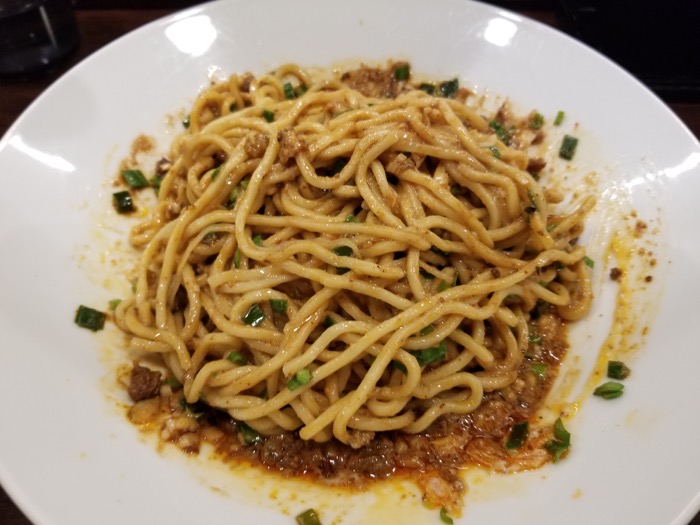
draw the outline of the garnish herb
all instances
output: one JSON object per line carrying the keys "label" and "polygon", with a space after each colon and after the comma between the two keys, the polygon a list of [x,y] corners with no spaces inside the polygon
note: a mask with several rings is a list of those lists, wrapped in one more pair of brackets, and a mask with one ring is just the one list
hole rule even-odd
{"label": "garnish herb", "polygon": [[113,311],[116,310],[116,309],[121,302],[123,300],[116,298],[118,299],[113,299],[109,301],[108,306],[109,304],[109,309]]}
{"label": "garnish herb", "polygon": [[151,186],[154,190],[157,197],[158,196],[162,180],[162,177],[159,175],[154,175],[150,180],[149,182]]}
{"label": "garnish herb", "polygon": [[396,360],[392,360],[391,363],[392,367],[397,370],[403,373],[403,374],[407,374],[407,369],[404,364]]}
{"label": "garnish herb", "polygon": [[425,336],[433,332],[434,331],[434,327],[431,323],[419,331],[421,332],[418,333],[422,336]]}
{"label": "garnish herb", "polygon": [[183,127],[187,130],[190,126],[190,115],[186,116],[182,122]]}
{"label": "garnish herb", "polygon": [[113,204],[117,212],[121,214],[128,213],[135,209],[131,195],[129,191],[124,190],[119,192],[113,193]]}
{"label": "garnish herb", "polygon": [[439,90],[443,97],[448,98],[453,98],[459,89],[459,82],[457,78],[455,78],[450,80],[439,83]]}
{"label": "garnish herb", "polygon": [[594,390],[593,394],[607,400],[614,399],[622,396],[624,389],[624,384],[614,381],[609,381],[599,386]]}
{"label": "garnish herb", "polygon": [[[204,412],[197,410],[196,404],[192,404],[188,403],[184,397],[182,397],[179,403],[181,408],[185,412],[190,416],[196,418],[194,419],[199,419],[204,416]],[[201,405],[198,406],[201,408]]]}
{"label": "garnish herb", "polygon": [[574,156],[578,142],[578,138],[569,135],[565,135],[562,141],[559,151],[559,157],[568,160],[572,160]]}
{"label": "garnish herb", "polygon": [[336,270],[337,275],[344,275],[344,274],[349,272],[350,270],[350,268],[346,267],[337,267]]}
{"label": "garnish herb", "polygon": [[238,422],[238,427],[240,431],[244,441],[246,445],[251,445],[263,439],[262,438],[259,433],[243,422]]}
{"label": "garnish herb", "polygon": [[219,166],[211,172],[211,180],[214,181],[220,172],[221,170],[221,166]]}
{"label": "garnish herb", "polygon": [[587,256],[584,256],[583,260],[586,265],[587,266],[592,269],[593,269],[595,264],[593,260]]}
{"label": "garnish herb", "polygon": [[288,305],[288,301],[285,299],[270,299],[269,301],[271,309],[274,313],[283,314],[287,313]]}
{"label": "garnish herb", "polygon": [[497,146],[493,145],[495,146],[490,146],[486,149],[489,149],[492,153],[495,158],[500,159],[501,159],[501,155],[500,151]]}
{"label": "garnish herb", "polygon": [[328,328],[334,325],[337,321],[331,317],[330,316],[326,316],[323,322],[323,326],[326,328]]}
{"label": "garnish herb", "polygon": [[534,208],[534,212],[538,210],[538,205],[537,207],[535,196],[532,192],[532,191],[528,189],[527,191],[527,195],[532,208]]}
{"label": "garnish herb", "polygon": [[608,361],[607,376],[612,379],[623,380],[630,376],[631,371],[623,362],[619,361]]}
{"label": "garnish herb", "polygon": [[265,314],[261,308],[258,304],[253,304],[245,315],[243,316],[242,321],[246,324],[255,327],[259,325],[263,322],[265,318]]}
{"label": "garnish herb", "polygon": [[342,245],[344,246],[339,246],[334,248],[333,250],[337,256],[352,256],[354,252],[352,248],[349,246]]}
{"label": "garnish herb", "polygon": [[124,180],[130,188],[141,188],[149,186],[149,182],[144,175],[141,170],[137,169],[130,169],[126,170],[122,170],[121,174]]}
{"label": "garnish herb", "polygon": [[241,264],[241,254],[240,250],[237,249],[234,253],[234,258],[233,260],[235,269],[239,269]]}
{"label": "garnish herb", "polygon": [[306,368],[303,368],[296,373],[287,383],[287,388],[292,391],[300,387],[309,383],[312,378],[312,374],[310,370]]}
{"label": "garnish herb", "polygon": [[289,82],[288,82],[283,85],[283,89],[285,97],[286,98],[291,100],[292,99],[296,98],[296,94],[293,85]]}
{"label": "garnish herb", "polygon": [[231,351],[226,357],[226,359],[233,363],[241,365],[244,365],[248,363],[248,359],[242,353],[235,351]]}
{"label": "garnish herb", "polygon": [[315,510],[313,509],[308,509],[296,516],[296,521],[298,525],[322,525],[320,520]]}
{"label": "garnish herb", "polygon": [[561,459],[563,455],[570,447],[570,434],[563,425],[561,418],[557,418],[553,427],[554,438],[545,445],[545,447],[552,455],[553,462],[556,463]]}
{"label": "garnish herb", "polygon": [[440,515],[440,520],[444,523],[448,525],[453,525],[454,523],[453,519],[448,515],[446,507],[442,507],[440,510],[439,517]]}
{"label": "garnish herb", "polygon": [[432,274],[423,269],[420,269],[419,272],[420,276],[427,280],[434,280],[435,278],[436,277]]}
{"label": "garnish herb", "polygon": [[529,423],[525,421],[526,422],[520,422],[513,425],[512,429],[507,441],[506,440],[505,448],[510,450],[514,449],[521,448],[527,439],[528,435],[529,427]]}
{"label": "garnish herb", "polygon": [[394,79],[400,81],[407,81],[410,77],[410,64],[404,64],[394,69]]}
{"label": "garnish herb", "polygon": [[541,345],[543,341],[541,336],[536,333],[532,333],[528,335],[528,343],[534,345]]}
{"label": "garnish herb", "polygon": [[489,125],[494,131],[500,140],[505,144],[509,144],[510,140],[510,135],[506,129],[505,129],[501,123],[496,120],[492,120]]}
{"label": "garnish herb", "polygon": [[350,160],[342,157],[337,157],[329,168],[328,171],[329,176],[333,176],[341,172],[346,165],[347,165]]}
{"label": "garnish herb", "polygon": [[531,368],[537,377],[541,379],[545,377],[547,370],[547,365],[543,363],[532,363]]}
{"label": "garnish herb", "polygon": [[255,235],[252,239],[253,243],[257,245],[258,246],[262,246],[263,240],[261,235],[259,234],[257,235]]}
{"label": "garnish herb", "polygon": [[435,89],[436,89],[435,85],[427,83],[422,83],[419,85],[419,89],[431,95],[435,94]]}
{"label": "garnish herb", "polygon": [[437,290],[438,292],[442,292],[450,288],[450,284],[445,281],[446,280],[441,280],[439,284],[438,285]]}
{"label": "garnish herb", "polygon": [[530,129],[539,129],[543,126],[544,122],[544,118],[542,114],[535,112],[531,117],[529,121],[529,125]]}
{"label": "garnish herb", "polygon": [[554,121],[554,125],[558,126],[561,125],[564,119],[565,115],[564,111],[559,110],[557,114]]}
{"label": "garnish herb", "polygon": [[78,326],[94,331],[98,331],[103,329],[106,315],[102,312],[86,306],[80,305],[77,310],[74,321]]}
{"label": "garnish herb", "polygon": [[354,214],[350,214],[346,217],[345,222],[348,223],[357,223],[357,219]]}
{"label": "garnish herb", "polygon": [[438,346],[416,351],[410,351],[411,354],[417,359],[419,366],[423,367],[430,363],[437,362],[444,360],[447,352],[447,346],[445,341],[441,341]]}
{"label": "garnish herb", "polygon": [[269,123],[273,122],[275,117],[274,112],[271,111],[266,109],[267,110],[263,110],[262,115],[265,120]]}
{"label": "garnish herb", "polygon": [[546,229],[548,233],[550,233],[558,226],[556,225],[558,224],[554,223],[550,225],[548,225]]}

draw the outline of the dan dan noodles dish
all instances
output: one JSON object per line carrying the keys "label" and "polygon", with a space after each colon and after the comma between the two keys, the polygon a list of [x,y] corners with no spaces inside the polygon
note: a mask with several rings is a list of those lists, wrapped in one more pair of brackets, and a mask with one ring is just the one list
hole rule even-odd
{"label": "dan dan noodles dish", "polygon": [[[568,212],[555,209],[565,196],[539,182],[546,161],[530,152],[543,140],[544,117],[536,112],[517,118],[505,103],[493,116],[483,116],[473,95],[454,81],[415,83],[408,64],[393,62],[382,68],[364,66],[346,72],[309,72],[290,64],[257,78],[247,73],[207,87],[194,102],[183,131],[157,166],[157,203],[147,218],[132,230],[130,241],[142,252],[134,276],[134,293],[115,308],[114,321],[128,335],[135,362],[127,384],[135,404],[129,412],[133,422],[160,426],[161,434],[190,451],[207,441],[226,454],[282,472],[347,485],[359,485],[392,475],[408,476],[419,484],[430,504],[458,513],[464,489],[458,470],[470,464],[506,471],[534,468],[567,455],[570,437],[560,420],[535,425],[535,412],[550,388],[566,350],[566,323],[584,317],[592,298],[585,250],[577,244],[592,199],[567,204]],[[119,194],[138,200],[134,169],[124,169],[123,176],[132,187]]]}

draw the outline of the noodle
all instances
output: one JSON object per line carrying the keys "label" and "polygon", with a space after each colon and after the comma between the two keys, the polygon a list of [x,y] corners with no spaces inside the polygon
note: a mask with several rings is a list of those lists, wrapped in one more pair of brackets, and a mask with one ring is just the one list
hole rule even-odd
{"label": "noodle", "polygon": [[141,250],[134,295],[119,304],[114,318],[137,352],[159,356],[182,386],[187,403],[206,402],[265,436],[297,431],[301,439],[322,442],[334,439],[358,448],[384,431],[423,432],[444,414],[470,414],[482,403],[485,393],[505,388],[514,382],[527,350],[532,311],[541,303],[553,305],[559,317],[570,322],[586,315],[592,298],[584,249],[576,244],[593,201],[585,198],[570,215],[555,214],[547,192],[528,170],[529,155],[494,132],[488,121],[465,103],[466,92],[450,97],[432,95],[404,80],[390,79],[391,97],[363,93],[374,77],[357,86],[349,76],[314,76],[295,65],[287,65],[259,78],[232,76],[228,82],[212,85],[196,99],[189,116],[189,128],[173,143],[154,213],[131,232],[131,243]]}

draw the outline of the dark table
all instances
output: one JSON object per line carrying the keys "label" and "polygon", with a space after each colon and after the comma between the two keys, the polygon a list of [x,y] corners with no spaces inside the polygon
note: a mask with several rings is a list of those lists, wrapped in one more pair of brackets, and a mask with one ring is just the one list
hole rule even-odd
{"label": "dark table", "polygon": [[[95,51],[122,35],[147,23],[198,2],[183,0],[76,0],[75,5],[81,40],[78,49],[62,64],[45,76],[21,83],[0,83],[0,137],[32,101],[67,70]],[[514,11],[562,30],[569,31],[566,20],[558,8],[557,1],[505,0],[497,3]],[[668,105],[692,131],[696,137],[700,137],[700,100],[697,96],[676,94],[665,99]],[[30,525],[29,521],[0,487],[0,525]],[[700,514],[692,520],[691,525],[700,525]]]}

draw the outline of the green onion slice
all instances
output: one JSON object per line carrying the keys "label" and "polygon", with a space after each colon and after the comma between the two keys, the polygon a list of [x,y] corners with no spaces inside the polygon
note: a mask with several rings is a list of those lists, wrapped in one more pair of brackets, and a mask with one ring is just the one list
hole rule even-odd
{"label": "green onion slice", "polygon": [[259,433],[243,422],[238,422],[238,427],[240,431],[244,441],[246,445],[251,445],[258,442],[262,440],[262,438]]}
{"label": "green onion slice", "polygon": [[558,126],[562,124],[563,121],[565,116],[565,112],[560,110],[561,111],[558,111],[554,121],[554,125]]}
{"label": "green onion slice", "polygon": [[513,449],[521,448],[527,440],[529,429],[529,424],[526,420],[525,422],[520,422],[513,425],[511,432],[505,445],[506,449],[512,450]]}
{"label": "green onion slice", "polygon": [[394,79],[400,81],[407,81],[410,77],[410,64],[404,64],[394,69]]}
{"label": "green onion slice", "polygon": [[298,525],[322,525],[320,519],[318,515],[314,509],[308,509],[295,517],[296,521]]}
{"label": "green onion slice", "polygon": [[440,510],[440,514],[439,515],[442,522],[448,525],[453,525],[454,521],[449,515],[446,508],[442,507]]}
{"label": "green onion slice", "polygon": [[559,157],[568,160],[572,160],[574,156],[578,143],[578,138],[569,135],[565,135],[562,141],[559,151]]}
{"label": "green onion slice", "polygon": [[457,78],[445,81],[439,84],[439,89],[442,96],[446,98],[453,98],[459,90],[459,82]]}
{"label": "green onion slice", "polygon": [[265,318],[265,314],[261,308],[258,304],[253,304],[245,315],[243,316],[242,321],[246,324],[255,327],[259,325],[263,322]]}
{"label": "green onion slice", "polygon": [[275,117],[274,112],[273,112],[269,110],[265,109],[262,113],[263,118],[269,123],[273,122]]}
{"label": "green onion slice", "polygon": [[122,177],[129,187],[134,188],[140,188],[149,186],[149,182],[144,175],[141,170],[137,169],[128,169],[121,172]]}
{"label": "green onion slice", "polygon": [[439,343],[438,347],[433,347],[421,350],[409,351],[417,360],[420,366],[423,367],[431,363],[441,361],[445,359],[447,352],[447,346],[444,340]]}
{"label": "green onion slice", "polygon": [[631,370],[623,362],[619,361],[608,361],[607,376],[612,379],[623,380],[630,376]]}
{"label": "green onion slice", "polygon": [[119,192],[113,193],[113,204],[117,212],[121,214],[130,212],[135,209],[134,205],[133,200],[129,191],[124,190]]}
{"label": "green onion slice", "polygon": [[341,256],[352,256],[354,252],[353,253],[353,249],[349,246],[343,245],[336,247],[333,250],[336,255]]}
{"label": "green onion slice", "polygon": [[272,311],[279,314],[283,314],[287,313],[288,305],[288,301],[285,299],[270,299],[269,301]]}
{"label": "green onion slice", "polygon": [[232,351],[227,354],[226,359],[235,364],[244,365],[248,363],[246,356],[241,353],[236,351]]}
{"label": "green onion slice", "polygon": [[583,260],[586,265],[587,266],[592,269],[594,268],[595,263],[592,259],[587,256],[584,256]]}
{"label": "green onion slice", "polygon": [[94,331],[98,331],[103,329],[106,316],[103,312],[97,310],[83,305],[80,305],[77,310],[74,321],[78,326]]}
{"label": "green onion slice", "polygon": [[624,385],[621,383],[613,381],[609,381],[599,386],[594,390],[593,394],[607,400],[614,399],[622,396],[624,389]]}
{"label": "green onion slice", "polygon": [[312,374],[310,370],[306,368],[303,368],[296,373],[287,383],[287,388],[293,391],[300,387],[309,383],[312,378]]}

